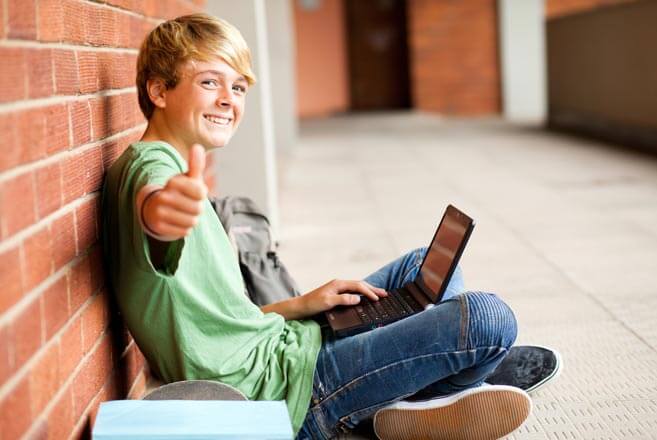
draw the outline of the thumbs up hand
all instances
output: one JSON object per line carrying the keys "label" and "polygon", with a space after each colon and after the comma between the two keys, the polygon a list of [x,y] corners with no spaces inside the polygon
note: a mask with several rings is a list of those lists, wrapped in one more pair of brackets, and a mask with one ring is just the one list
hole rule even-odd
{"label": "thumbs up hand", "polygon": [[208,191],[203,179],[206,162],[205,149],[196,143],[189,151],[188,166],[188,173],[179,174],[169,179],[164,187],[155,187],[148,185],[141,189],[137,198],[137,212],[141,213],[141,219],[147,233],[162,241],[173,241],[188,235],[197,223]]}

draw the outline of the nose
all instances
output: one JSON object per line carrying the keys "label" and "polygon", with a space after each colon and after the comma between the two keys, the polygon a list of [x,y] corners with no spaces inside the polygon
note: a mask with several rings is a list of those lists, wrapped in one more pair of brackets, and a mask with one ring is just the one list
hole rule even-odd
{"label": "nose", "polygon": [[234,97],[231,90],[225,88],[221,88],[218,94],[216,103],[220,107],[224,108],[228,108],[232,106]]}

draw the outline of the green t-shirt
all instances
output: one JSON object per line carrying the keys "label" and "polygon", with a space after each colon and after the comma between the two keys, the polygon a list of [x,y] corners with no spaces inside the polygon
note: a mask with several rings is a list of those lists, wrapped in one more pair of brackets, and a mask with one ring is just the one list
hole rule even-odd
{"label": "green t-shirt", "polygon": [[235,253],[217,216],[207,199],[198,223],[187,237],[170,244],[166,253],[164,267],[156,270],[151,262],[148,243],[135,210],[137,192],[146,184],[165,184],[171,176],[185,172],[188,166],[176,150],[165,142],[138,142],[128,147],[108,171],[103,194],[103,235],[106,263],[110,273],[112,288],[127,326],[155,373],[167,382],[196,379],[217,380],[236,387],[252,400],[286,400],[295,433],[300,429],[310,402],[315,364],[321,344],[320,328],[313,320],[285,321],[281,315],[273,313],[265,314],[247,298]]}

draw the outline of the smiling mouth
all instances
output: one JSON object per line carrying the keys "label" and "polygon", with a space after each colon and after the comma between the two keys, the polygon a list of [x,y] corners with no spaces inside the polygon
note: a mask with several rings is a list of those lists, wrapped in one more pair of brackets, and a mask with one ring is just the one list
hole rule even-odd
{"label": "smiling mouth", "polygon": [[233,119],[229,117],[213,115],[206,114],[202,116],[210,122],[216,125],[221,126],[229,126]]}

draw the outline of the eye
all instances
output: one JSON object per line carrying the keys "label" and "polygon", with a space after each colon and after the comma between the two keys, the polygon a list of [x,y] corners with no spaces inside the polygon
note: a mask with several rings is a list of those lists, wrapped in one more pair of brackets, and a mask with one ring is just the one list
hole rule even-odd
{"label": "eye", "polygon": [[202,81],[201,80],[201,84],[204,88],[213,89],[214,89],[218,87],[218,82],[214,79],[207,79]]}
{"label": "eye", "polygon": [[241,94],[245,94],[247,90],[247,87],[243,85],[239,84],[234,84],[232,88],[233,88],[233,90]]}

